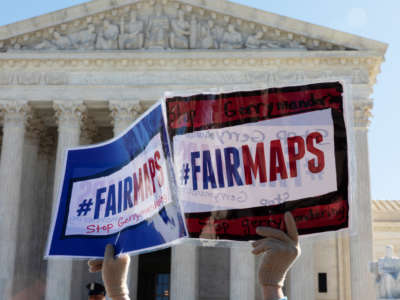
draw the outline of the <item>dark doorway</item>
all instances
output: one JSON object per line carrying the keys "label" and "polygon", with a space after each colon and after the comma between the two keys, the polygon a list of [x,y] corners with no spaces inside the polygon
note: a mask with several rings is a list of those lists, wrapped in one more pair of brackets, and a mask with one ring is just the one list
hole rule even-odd
{"label": "dark doorway", "polygon": [[327,285],[327,273],[318,273],[318,292],[321,293],[326,293],[328,292]]}
{"label": "dark doorway", "polygon": [[170,300],[170,277],[171,255],[171,249],[169,248],[163,250],[151,253],[140,255],[139,262],[138,294],[138,299],[155,300]]}

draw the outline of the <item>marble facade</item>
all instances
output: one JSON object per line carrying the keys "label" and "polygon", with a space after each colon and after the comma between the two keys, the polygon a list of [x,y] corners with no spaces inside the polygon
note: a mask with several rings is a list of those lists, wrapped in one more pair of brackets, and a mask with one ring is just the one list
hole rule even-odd
{"label": "marble facade", "polygon": [[[360,214],[356,224],[358,235],[349,237],[338,233],[329,243],[303,240],[303,255],[288,278],[287,291],[291,300],[312,299],[375,299],[373,280],[368,272],[368,264],[373,258],[372,239],[371,203],[369,189],[368,148],[367,133],[373,101],[370,97],[387,48],[385,44],[221,0],[111,0],[97,0],[0,28],[0,109],[1,113],[0,202],[0,216],[2,220],[0,246],[0,299],[6,299],[28,292],[39,299],[85,299],[82,283],[94,278],[87,274],[83,263],[69,261],[44,261],[42,257],[54,203],[65,148],[104,141],[119,133],[162,95],[164,91],[175,90],[199,91],[204,89],[259,88],[286,83],[296,84],[310,81],[340,79],[346,80],[351,88],[357,165],[357,203]],[[261,299],[254,280],[258,259],[239,249],[216,249],[204,247],[180,246],[171,250],[171,299]],[[326,295],[317,293],[316,273],[334,269],[333,286]],[[138,288],[138,258],[134,259],[130,277],[130,289],[133,296]],[[323,253],[335,258],[332,264]],[[311,273],[305,279],[301,269]],[[314,274],[308,268],[312,261]]]}

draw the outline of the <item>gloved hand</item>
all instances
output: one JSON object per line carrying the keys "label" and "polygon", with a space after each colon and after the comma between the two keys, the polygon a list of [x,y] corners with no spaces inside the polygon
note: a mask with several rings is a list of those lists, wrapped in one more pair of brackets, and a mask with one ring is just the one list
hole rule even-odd
{"label": "gloved hand", "polygon": [[286,212],[284,216],[285,226],[286,224],[287,234],[280,230],[268,227],[259,227],[256,229],[256,233],[266,238],[253,242],[253,254],[259,254],[265,252],[264,257],[260,266],[258,275],[259,279],[259,283],[263,286],[272,286],[283,287],[283,285],[287,272],[301,252],[298,241],[298,232],[294,218],[290,212]]}
{"label": "gloved hand", "polygon": [[128,269],[130,261],[130,257],[126,255],[122,255],[118,257],[114,257],[114,248],[112,244],[108,244],[105,250],[104,260],[97,259],[88,261],[89,268],[89,272],[95,272],[102,271],[102,277],[105,287],[107,295],[114,300],[129,300],[129,292],[127,282]]}

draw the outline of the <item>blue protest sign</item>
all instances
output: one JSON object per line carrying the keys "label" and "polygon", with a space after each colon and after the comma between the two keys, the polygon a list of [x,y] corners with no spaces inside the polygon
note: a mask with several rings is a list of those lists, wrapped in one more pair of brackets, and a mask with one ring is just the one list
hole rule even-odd
{"label": "blue protest sign", "polygon": [[58,200],[58,210],[54,218],[48,244],[46,256],[93,257],[103,257],[105,246],[110,243],[114,245],[116,253],[141,253],[165,247],[182,237],[186,237],[186,230],[179,206],[171,191],[175,185],[170,160],[170,151],[167,141],[167,136],[162,113],[161,105],[157,104],[150,109],[125,132],[112,140],[101,144],[67,150],[64,174]]}

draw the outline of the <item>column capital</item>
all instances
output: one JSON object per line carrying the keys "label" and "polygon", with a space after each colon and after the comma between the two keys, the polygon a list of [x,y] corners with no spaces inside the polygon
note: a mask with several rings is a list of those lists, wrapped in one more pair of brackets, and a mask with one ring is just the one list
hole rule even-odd
{"label": "column capital", "polygon": [[370,124],[372,116],[371,110],[374,104],[370,101],[358,101],[360,102],[355,102],[353,106],[354,116],[354,125],[356,129],[365,130],[367,130]]}
{"label": "column capital", "polygon": [[27,101],[0,100],[0,110],[4,117],[4,124],[11,124],[15,127],[24,127],[27,121],[31,116],[31,108]]}
{"label": "column capital", "polygon": [[55,114],[56,120],[59,126],[62,125],[68,127],[78,127],[80,128],[83,116],[86,111],[86,107],[83,103],[83,101],[53,101],[53,109],[55,110]]}
{"label": "column capital", "polygon": [[114,124],[117,122],[131,122],[136,119],[139,114],[141,113],[143,108],[139,100],[130,101],[126,100],[110,100],[109,103],[109,108],[111,112],[110,114],[112,118],[112,124],[116,125]]}

